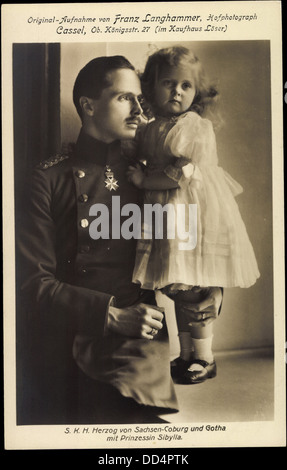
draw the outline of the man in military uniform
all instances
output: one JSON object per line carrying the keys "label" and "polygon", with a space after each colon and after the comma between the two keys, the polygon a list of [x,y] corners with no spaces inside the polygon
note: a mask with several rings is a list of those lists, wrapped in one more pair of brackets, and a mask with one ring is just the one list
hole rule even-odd
{"label": "man in military uniform", "polygon": [[[74,86],[74,102],[82,121],[82,127],[76,144],[67,152],[41,163],[34,171],[29,185],[30,195],[27,208],[22,214],[21,229],[18,234],[18,275],[22,298],[21,316],[17,321],[20,334],[18,352],[21,372],[18,377],[18,424],[104,423],[145,422],[156,421],[154,411],[177,410],[177,401],[170,376],[168,338],[163,312],[156,305],[154,293],[143,291],[131,281],[135,256],[136,240],[110,233],[113,220],[112,196],[120,196],[119,218],[123,205],[130,203],[141,205],[141,193],[127,181],[126,173],[130,162],[123,152],[122,141],[133,138],[141,119],[140,82],[132,65],[122,56],[95,58],[80,71]],[[94,218],[90,214],[90,207],[101,202],[109,211],[109,235],[95,240],[90,235],[89,228]],[[217,315],[222,291],[214,289],[205,321]],[[199,314],[192,314],[195,322],[199,320]]]}

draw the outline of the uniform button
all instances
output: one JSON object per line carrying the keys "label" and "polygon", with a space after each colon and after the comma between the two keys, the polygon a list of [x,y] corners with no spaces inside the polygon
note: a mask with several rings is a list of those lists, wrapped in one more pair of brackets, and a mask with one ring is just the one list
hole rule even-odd
{"label": "uniform button", "polygon": [[86,219],[81,219],[80,224],[82,228],[87,228],[89,224],[89,221]]}
{"label": "uniform button", "polygon": [[78,271],[79,271],[79,274],[86,274],[87,271],[85,267],[83,266],[81,267],[80,267]]}
{"label": "uniform button", "polygon": [[79,201],[84,203],[88,201],[88,196],[87,194],[83,194],[79,196]]}
{"label": "uniform button", "polygon": [[90,250],[90,246],[88,245],[82,245],[80,248],[80,253],[88,253]]}
{"label": "uniform button", "polygon": [[78,178],[82,178],[85,177],[85,172],[82,170],[77,170],[76,173],[75,173]]}

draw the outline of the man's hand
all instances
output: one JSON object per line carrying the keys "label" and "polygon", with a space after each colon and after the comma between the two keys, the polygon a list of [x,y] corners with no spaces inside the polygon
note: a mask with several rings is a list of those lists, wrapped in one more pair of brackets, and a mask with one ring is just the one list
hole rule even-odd
{"label": "man's hand", "polygon": [[164,316],[160,307],[152,306],[142,303],[129,307],[120,309],[112,306],[109,309],[108,315],[107,328],[122,335],[135,338],[143,338],[152,340],[157,333],[163,326],[162,321]]}
{"label": "man's hand", "polygon": [[203,299],[198,302],[194,303],[181,303],[180,308],[181,311],[186,314],[190,317],[190,326],[206,326],[215,320],[218,316],[222,302],[223,293],[221,288],[217,287],[210,287],[208,288],[204,288],[205,294]]}
{"label": "man's hand", "polygon": [[145,176],[143,171],[140,165],[135,166],[137,167],[129,166],[128,169],[127,176],[129,181],[135,185],[137,187],[141,189],[143,188],[143,184]]}

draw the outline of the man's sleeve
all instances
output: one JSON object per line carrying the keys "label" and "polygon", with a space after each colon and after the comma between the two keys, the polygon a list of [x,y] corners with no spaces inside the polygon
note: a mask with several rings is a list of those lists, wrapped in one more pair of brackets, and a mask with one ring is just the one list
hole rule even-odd
{"label": "man's sleeve", "polygon": [[54,325],[68,325],[70,331],[88,333],[94,335],[102,335],[104,330],[107,312],[110,304],[114,302],[114,298],[108,294],[60,281],[57,277],[56,242],[56,227],[51,212],[51,184],[42,172],[37,171],[31,181],[30,195],[26,209],[19,216],[19,228],[16,235],[18,258],[17,262],[18,270],[18,282],[25,304],[25,308],[31,316],[36,315],[38,320]]}

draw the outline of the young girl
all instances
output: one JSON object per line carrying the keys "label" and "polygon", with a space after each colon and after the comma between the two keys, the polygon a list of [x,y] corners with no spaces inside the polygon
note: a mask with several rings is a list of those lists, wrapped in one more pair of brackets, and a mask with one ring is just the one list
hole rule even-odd
{"label": "young girl", "polygon": [[[138,159],[146,162],[145,172],[139,167],[130,167],[129,178],[137,186],[145,190],[145,204],[170,204],[176,209],[183,204],[187,207],[192,204],[197,204],[197,224],[190,239],[197,242],[184,246],[180,237],[155,237],[155,230],[151,239],[150,227],[143,226],[143,233],[138,245],[133,280],[145,289],[160,289],[174,300],[180,345],[180,356],[171,365],[172,376],[186,383],[198,383],[216,375],[216,366],[212,349],[213,327],[212,322],[205,327],[192,325],[184,307],[185,302],[197,302],[205,296],[206,290],[212,286],[229,287],[248,287],[254,284],[259,275],[256,259],[237,205],[234,198],[243,190],[218,164],[215,136],[211,121],[203,117],[213,103],[218,92],[208,84],[199,60],[185,47],[173,47],[159,50],[149,57],[142,78],[143,94],[155,118],[145,126],[138,137]],[[191,226],[185,222],[185,228]]]}

